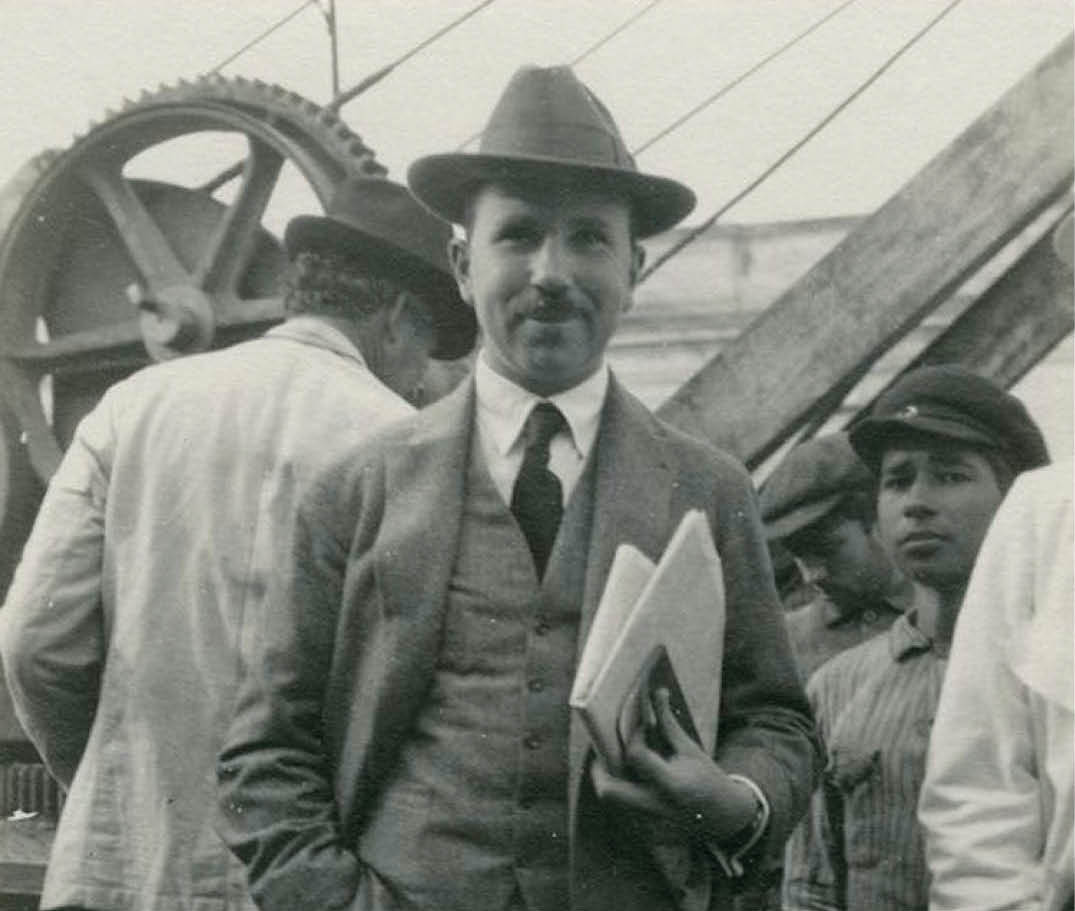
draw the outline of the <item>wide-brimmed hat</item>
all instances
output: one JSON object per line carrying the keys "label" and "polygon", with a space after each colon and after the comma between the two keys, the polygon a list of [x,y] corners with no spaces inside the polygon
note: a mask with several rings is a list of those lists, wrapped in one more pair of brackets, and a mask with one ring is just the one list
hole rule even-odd
{"label": "wide-brimmed hat", "polygon": [[450,225],[430,213],[414,199],[405,187],[383,178],[355,177],[341,182],[324,216],[305,215],[292,218],[285,230],[285,245],[290,256],[305,251],[338,253],[353,259],[372,273],[392,280],[420,295],[428,303],[434,322],[435,341],[431,356],[438,359],[454,359],[467,354],[473,347],[476,336],[476,323],[472,309],[461,298],[447,258],[447,247],[452,235]]}
{"label": "wide-brimmed hat", "polygon": [[887,449],[926,438],[943,440],[999,452],[1016,473],[1049,463],[1046,445],[1040,430],[1021,401],[991,381],[957,365],[938,365],[919,368],[903,375],[879,398],[869,416],[850,429],[850,440],[858,455],[876,472]]}
{"label": "wide-brimmed hat", "polygon": [[480,140],[479,153],[451,153],[431,155],[415,160],[408,172],[408,183],[419,200],[446,219],[462,225],[468,196],[483,182],[511,180],[570,180],[625,196],[631,206],[634,232],[640,238],[671,228],[692,210],[696,202],[694,192],[675,180],[639,172],[606,106],[565,66],[546,68],[527,66],[516,71],[494,109]]}
{"label": "wide-brimmed hat", "polygon": [[759,502],[767,539],[776,540],[788,537],[815,523],[830,513],[850,494],[857,491],[872,492],[875,483],[873,475],[852,448],[846,433],[833,433],[811,439],[794,447],[763,484],[760,491]]}

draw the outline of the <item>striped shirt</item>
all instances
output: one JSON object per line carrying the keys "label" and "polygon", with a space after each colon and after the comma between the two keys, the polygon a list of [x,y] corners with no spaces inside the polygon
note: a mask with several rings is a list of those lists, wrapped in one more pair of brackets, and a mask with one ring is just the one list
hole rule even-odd
{"label": "striped shirt", "polygon": [[914,625],[914,611],[898,619],[888,631],[831,659],[816,672],[806,687],[830,758],[821,787],[812,797],[810,812],[789,840],[785,862],[784,909],[854,909],[858,911],[925,911],[928,906],[928,877],[922,833],[915,812],[923,778],[929,736],[947,661]]}

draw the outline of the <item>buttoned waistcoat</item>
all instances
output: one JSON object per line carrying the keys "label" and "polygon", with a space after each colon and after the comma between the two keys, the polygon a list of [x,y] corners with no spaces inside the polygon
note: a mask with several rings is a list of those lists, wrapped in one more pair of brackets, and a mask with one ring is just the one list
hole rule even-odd
{"label": "buttoned waistcoat", "polygon": [[[474,422],[473,382],[386,433],[326,474],[299,513],[286,571],[278,575],[263,639],[252,654],[236,717],[220,759],[220,833],[247,865],[253,893],[262,908],[391,906],[352,851],[370,808],[395,763],[430,684],[438,649],[463,504],[466,463]],[[775,855],[805,806],[821,761],[810,714],[792,662],[749,477],[735,461],[659,422],[613,378],[602,415],[596,453],[596,489],[578,641],[581,650],[618,544],[629,542],[656,560],[686,510],[702,509],[709,518],[725,572],[727,615],[718,761],[728,771],[746,774],[764,790],[773,808],[766,850]],[[580,835],[579,822],[601,816],[580,805],[584,772],[589,743],[581,724],[573,720],[570,736],[568,792],[573,907],[624,910],[649,906],[625,891],[615,865],[615,847]]]}

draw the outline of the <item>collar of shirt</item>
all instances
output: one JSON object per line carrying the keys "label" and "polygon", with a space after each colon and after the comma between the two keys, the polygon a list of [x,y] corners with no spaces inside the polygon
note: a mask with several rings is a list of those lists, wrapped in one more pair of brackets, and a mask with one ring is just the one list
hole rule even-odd
{"label": "collar of shirt", "polygon": [[890,616],[903,613],[905,609],[886,597],[861,599],[854,610],[844,612],[827,596],[822,596],[818,602],[820,611],[826,627],[833,628],[858,620],[869,611],[873,611],[876,616]]}
{"label": "collar of shirt", "polygon": [[915,654],[933,650],[933,640],[924,634],[916,625],[917,609],[912,609],[894,621],[888,632],[890,649],[894,660],[899,662]]}
{"label": "collar of shirt", "polygon": [[532,408],[539,402],[548,401],[556,405],[564,416],[571,435],[559,435],[551,447],[550,467],[562,481],[565,501],[573,488],[594,445],[599,430],[601,413],[609,385],[609,369],[604,361],[593,375],[571,389],[546,398],[538,396],[495,372],[482,353],[478,358],[475,369],[476,421],[483,452],[495,483],[507,502],[511,500],[511,492],[523,455],[522,430]]}
{"label": "collar of shirt", "polygon": [[324,320],[312,315],[302,314],[289,317],[284,321],[266,332],[264,336],[272,338],[281,338],[329,350],[341,356],[355,361],[362,367],[368,370],[363,354],[353,342],[342,332]]}

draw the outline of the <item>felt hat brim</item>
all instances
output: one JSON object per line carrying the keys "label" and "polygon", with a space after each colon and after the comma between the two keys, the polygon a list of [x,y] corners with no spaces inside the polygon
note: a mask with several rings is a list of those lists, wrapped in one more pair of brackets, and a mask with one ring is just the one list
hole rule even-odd
{"label": "felt hat brim", "polygon": [[847,492],[837,492],[828,496],[819,498],[802,504],[775,518],[764,520],[765,537],[769,541],[783,539],[811,525],[829,513],[847,496]]}
{"label": "felt hat brim", "polygon": [[459,153],[445,153],[423,157],[412,164],[408,172],[408,183],[415,196],[434,213],[456,224],[463,224],[467,202],[476,187],[484,183],[519,180],[576,182],[586,187],[624,197],[631,207],[633,228],[637,237],[642,238],[657,234],[675,225],[695,207],[696,196],[689,188],[675,180],[614,167],[604,167],[548,157]]}

